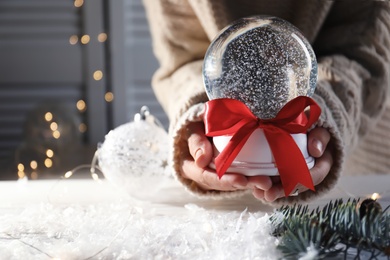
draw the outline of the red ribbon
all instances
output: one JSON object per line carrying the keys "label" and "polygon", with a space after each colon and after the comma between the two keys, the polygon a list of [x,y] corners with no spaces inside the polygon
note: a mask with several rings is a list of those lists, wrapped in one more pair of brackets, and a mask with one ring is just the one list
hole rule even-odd
{"label": "red ribbon", "polygon": [[[233,135],[225,148],[215,159],[216,170],[219,177],[221,178],[230,166],[254,130],[258,128],[262,129],[268,142],[275,160],[286,196],[292,192],[299,183],[314,191],[314,187],[310,172],[301,151],[290,134],[302,133],[306,133],[310,126],[317,121],[321,113],[321,109],[313,99],[305,96],[299,96],[286,104],[280,111],[275,118],[265,120],[257,118],[249,109],[245,104],[237,100],[224,98],[220,99],[216,99],[206,102],[206,108],[204,119],[206,135],[210,137],[225,135]],[[304,112],[306,107],[310,107],[310,115],[308,118]]]}

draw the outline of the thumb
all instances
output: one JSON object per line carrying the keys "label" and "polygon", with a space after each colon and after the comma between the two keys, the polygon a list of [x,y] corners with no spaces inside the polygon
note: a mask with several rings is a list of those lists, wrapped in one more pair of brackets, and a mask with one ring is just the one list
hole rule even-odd
{"label": "thumb", "polygon": [[207,166],[211,162],[213,155],[213,149],[211,144],[208,138],[205,134],[204,129],[204,125],[201,121],[196,123],[191,123],[188,127],[188,134],[189,132],[188,143],[189,151],[195,162],[197,166],[202,168]]}
{"label": "thumb", "polygon": [[318,158],[322,156],[329,142],[331,137],[329,132],[327,129],[320,127],[316,128],[315,128],[309,132],[308,137],[308,150],[310,155],[314,157]]}

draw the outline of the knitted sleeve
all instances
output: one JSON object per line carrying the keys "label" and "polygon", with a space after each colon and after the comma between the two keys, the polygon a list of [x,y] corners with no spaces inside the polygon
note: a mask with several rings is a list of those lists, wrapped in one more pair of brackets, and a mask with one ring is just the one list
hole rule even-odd
{"label": "knitted sleeve", "polygon": [[175,1],[173,4],[168,1],[144,0],[152,36],[154,53],[159,62],[160,66],[154,75],[152,81],[152,85],[157,98],[170,119],[170,124],[174,125],[180,116],[192,105],[201,101],[207,100],[204,90],[202,78],[202,65],[204,54],[209,46],[210,42],[203,28],[193,10],[187,1]]}
{"label": "knitted sleeve", "polygon": [[[339,175],[342,171],[343,161],[345,154],[349,154],[362,138],[374,127],[384,110],[389,86],[390,54],[390,3],[385,1],[360,1],[355,4],[351,5],[352,1],[335,1],[327,20],[315,41],[314,48],[318,57],[318,82],[314,97],[323,109],[318,125],[327,128],[331,133],[332,138],[330,144],[334,146],[333,158],[334,162],[330,172],[325,180],[316,187],[316,192],[320,194],[334,185]],[[298,198],[291,197],[280,199],[279,202],[292,202],[298,199],[304,199],[316,196],[312,191],[306,191]]]}
{"label": "knitted sleeve", "polygon": [[353,8],[350,5],[352,1],[336,1],[328,20],[325,24],[314,45],[319,61],[319,79],[318,94],[329,109],[331,114],[337,121],[338,128],[343,138],[348,151],[356,145],[360,137],[364,136],[376,122],[383,111],[389,86],[390,54],[390,3],[385,1],[363,1]]}

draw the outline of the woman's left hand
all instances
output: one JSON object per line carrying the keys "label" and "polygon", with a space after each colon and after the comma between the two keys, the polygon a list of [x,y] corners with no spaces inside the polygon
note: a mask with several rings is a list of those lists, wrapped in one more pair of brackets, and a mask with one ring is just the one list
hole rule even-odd
{"label": "woman's left hand", "polygon": [[[333,159],[330,145],[328,145],[330,140],[330,134],[327,129],[321,127],[315,128],[308,133],[308,153],[316,159],[315,165],[310,171],[311,175],[315,186],[321,183],[325,179],[329,172],[333,163]],[[253,195],[258,199],[262,199],[267,201],[272,202],[279,198],[285,197],[284,190],[281,184],[279,177],[267,177],[272,179],[273,186],[267,190],[265,190],[258,188],[259,183],[264,183],[264,176],[255,176],[253,177],[248,177],[248,186],[252,187]],[[307,188],[301,185],[296,188],[299,193],[303,192],[307,190]]]}

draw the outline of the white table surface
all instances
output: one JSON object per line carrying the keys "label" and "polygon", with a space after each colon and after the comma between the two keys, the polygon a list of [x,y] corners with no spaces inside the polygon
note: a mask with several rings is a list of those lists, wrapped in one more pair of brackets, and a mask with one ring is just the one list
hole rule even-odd
{"label": "white table surface", "polygon": [[[224,200],[205,200],[196,198],[188,193],[178,184],[174,180],[170,180],[157,192],[144,200],[142,199],[135,200],[119,189],[111,184],[108,180],[100,179],[97,181],[90,179],[59,179],[57,180],[38,180],[0,181],[0,210],[10,207],[17,208],[36,203],[71,204],[89,204],[120,201],[128,201],[142,207],[143,203],[147,207],[155,206],[161,208],[168,212],[178,210],[185,205],[189,203],[194,203],[207,209],[224,210],[244,210],[246,207],[253,211],[260,210],[271,212],[273,208],[263,205],[249,196],[234,199]],[[333,199],[356,197],[365,198],[376,192],[385,196],[378,200],[385,205],[389,205],[390,187],[390,174],[388,175],[350,176],[342,177],[335,188],[327,194],[311,203],[312,206],[322,205]]]}
{"label": "white table surface", "polygon": [[[188,247],[193,246],[202,252],[196,255],[190,255],[188,259],[195,256],[199,259],[217,255],[209,244],[216,246],[215,238],[226,235],[219,225],[225,220],[228,227],[230,223],[240,223],[243,211],[247,216],[241,228],[248,228],[251,216],[259,217],[272,212],[273,208],[247,196],[228,200],[201,200],[190,195],[178,184],[172,180],[168,181],[162,189],[146,200],[130,198],[127,194],[113,186],[106,180],[95,181],[91,179],[63,179],[65,180],[4,181],[0,182],[0,259],[18,259],[22,258],[45,259],[55,258],[64,259],[107,259],[137,259],[141,257],[147,259],[159,258],[149,245],[155,245],[158,240],[151,242],[143,241],[134,247],[130,247],[132,235],[139,237],[149,232],[152,237],[169,232],[181,225],[182,229],[177,233],[165,236],[163,240],[179,238],[185,235],[185,229],[193,229],[202,231],[196,241],[201,241],[199,245],[194,245],[194,241],[186,243]],[[365,198],[374,193],[380,193],[379,201],[383,207],[390,205],[390,175],[373,175],[371,176],[347,177],[341,178],[336,188],[325,196],[311,203],[313,207],[324,205],[333,199],[357,197]],[[166,249],[159,259],[174,257],[173,249]],[[136,225],[141,225],[144,231],[140,232]],[[222,258],[228,257],[227,252],[222,252]],[[192,215],[198,214],[202,221]],[[138,223],[128,222],[130,218]],[[219,248],[217,251],[227,250]],[[56,232],[61,235],[52,235]]]}

